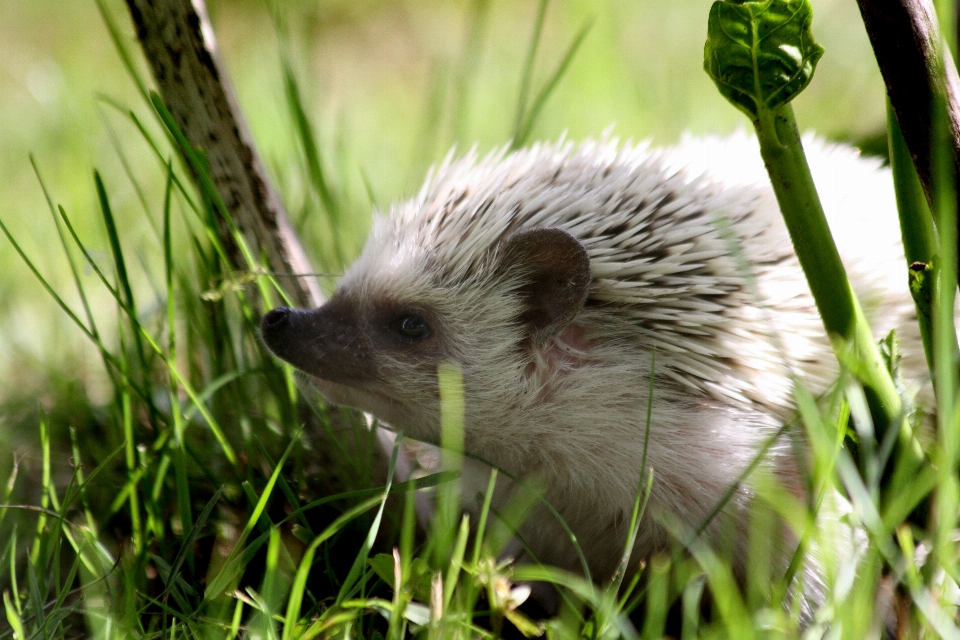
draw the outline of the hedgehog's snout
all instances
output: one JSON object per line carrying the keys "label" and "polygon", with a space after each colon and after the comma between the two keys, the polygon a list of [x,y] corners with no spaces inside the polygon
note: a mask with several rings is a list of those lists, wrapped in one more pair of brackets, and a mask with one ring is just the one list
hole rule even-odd
{"label": "hedgehog's snout", "polygon": [[265,314],[261,322],[261,327],[263,331],[275,330],[280,328],[289,322],[289,317],[293,309],[286,307],[278,307]]}
{"label": "hedgehog's snout", "polygon": [[286,307],[279,307],[272,310],[263,316],[260,326],[260,335],[265,345],[276,355],[291,362],[291,353],[290,344],[294,339],[291,333],[292,318],[296,310]]}
{"label": "hedgehog's snout", "polygon": [[316,377],[339,383],[371,380],[376,374],[376,355],[370,347],[370,338],[366,334],[362,314],[353,300],[340,296],[315,309],[299,309],[279,307],[265,314],[260,324],[262,341],[272,353],[299,369]]}

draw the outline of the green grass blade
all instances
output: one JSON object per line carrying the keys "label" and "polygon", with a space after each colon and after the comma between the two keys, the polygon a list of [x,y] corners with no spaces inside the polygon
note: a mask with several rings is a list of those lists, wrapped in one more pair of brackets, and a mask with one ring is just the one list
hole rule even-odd
{"label": "green grass blade", "polygon": [[[194,390],[192,386],[180,373],[176,366],[176,362],[171,360],[143,327],[138,322],[134,325],[139,329],[138,336],[145,340],[157,355],[162,358],[170,374],[183,389],[197,410],[202,416],[219,442],[231,464],[236,465],[237,458],[223,431],[214,417],[207,409],[202,399]],[[62,217],[71,235],[95,272],[114,297],[120,308],[130,317],[135,312],[127,307],[122,296],[116,288],[112,287],[106,277],[89,254],[82,242],[78,238],[71,224],[61,209]],[[59,304],[81,328],[87,336],[93,340],[92,334],[45,281],[14,240],[0,219],[0,228],[5,234],[34,273]],[[123,382],[130,385],[146,402],[151,402],[148,393],[136,385],[127,373],[128,369],[114,356],[102,348],[102,353],[123,377]]]}
{"label": "green grass blade", "polygon": [[471,5],[467,26],[468,33],[461,58],[455,83],[453,103],[451,110],[454,139],[458,141],[465,139],[465,131],[467,107],[469,103],[469,88],[478,68],[489,17],[491,0],[474,0]]}
{"label": "green grass blade", "polygon": [[347,576],[344,580],[338,593],[336,604],[341,604],[348,598],[352,596],[352,592],[362,573],[367,567],[367,560],[371,549],[378,535],[387,499],[391,491],[399,449],[395,443],[386,475],[387,481],[378,511],[371,525],[366,538]]}
{"label": "green grass blade", "polygon": [[539,0],[537,14],[535,19],[533,32],[523,66],[512,137],[515,140],[519,138],[522,124],[526,110],[527,102],[531,84],[535,59],[541,36],[549,0]]}
{"label": "green grass blade", "polygon": [[[311,542],[304,554],[295,576],[288,603],[283,636],[283,640],[291,638],[296,625],[306,588],[307,577],[313,565],[314,557],[319,546],[339,532],[346,524],[382,502],[382,495],[378,495],[364,501],[348,510],[340,516]],[[330,608],[327,613],[334,612],[336,608]]]}
{"label": "green grass blade", "polygon": [[95,109],[106,132],[123,170],[135,193],[152,231],[159,237],[159,232],[150,208],[144,188],[136,177],[127,155],[116,131],[100,104],[95,102]]}
{"label": "green grass blade", "polygon": [[[278,483],[283,494],[295,512],[300,512],[298,517],[299,523],[309,533],[311,537],[316,536],[310,523],[305,516],[300,510],[302,506],[301,502],[285,477],[282,474],[278,479]],[[275,462],[259,439],[255,439],[255,443],[261,455],[270,467],[275,466]]]}
{"label": "green grass blade", "polygon": [[128,511],[131,521],[133,551],[138,554],[142,551],[144,541],[141,522],[141,513],[139,501],[139,487],[142,471],[138,467],[136,457],[136,443],[133,425],[133,408],[129,390],[123,389],[121,393],[121,403],[122,427],[125,440],[125,459],[127,470],[127,482],[121,493],[126,492],[130,507]]}
{"label": "green grass blade", "polygon": [[[59,593],[51,609],[51,618],[55,617],[57,612],[62,610],[67,599],[73,592],[67,588],[62,588]],[[73,585],[81,563],[81,558],[77,555],[73,561],[65,579],[60,584],[68,586]],[[49,627],[51,632],[56,628],[59,622],[51,620]]]}
{"label": "green grass blade", "polygon": [[532,132],[538,118],[548,99],[558,85],[593,25],[594,19],[586,21],[574,38],[561,61],[535,99],[531,108],[524,119],[510,145],[510,149],[517,149],[526,144]]}
{"label": "green grass blade", "polygon": [[12,603],[18,617],[22,616],[22,611],[16,567],[17,535],[17,530],[15,526],[8,544],[8,549],[9,553],[7,557],[9,561],[10,588],[12,592]]}
{"label": "green grass blade", "polygon": [[327,215],[334,251],[338,265],[342,265],[344,260],[340,239],[341,217],[341,208],[328,180],[319,146],[316,141],[315,133],[304,108],[298,85],[288,58],[284,55],[282,63],[286,99],[296,128],[298,140],[303,153],[310,182],[317,193]]}
{"label": "green grass blade", "polygon": [[450,610],[451,600],[453,596],[455,588],[459,580],[464,563],[463,563],[470,531],[469,526],[469,516],[465,514],[461,517],[460,526],[455,541],[449,564],[443,583],[443,609],[445,612]]}
{"label": "green grass blade", "polygon": [[[130,386],[140,398],[146,401],[149,393],[129,376],[128,369],[122,365],[121,361],[107,349],[96,332],[95,325],[91,330],[87,331],[85,326],[80,326],[98,349],[105,363],[105,367],[113,378],[113,371],[120,375],[120,383]],[[80,250],[86,261],[116,302],[127,312],[126,305],[117,289],[111,284],[83,243],[78,236],[63,207],[58,205],[59,218],[64,224],[74,242]]]}
{"label": "green grass blade", "polygon": [[[957,574],[957,543],[955,534],[960,506],[960,480],[957,475],[960,462],[960,396],[957,391],[959,375],[956,359],[956,336],[955,315],[956,311],[958,252],[957,201],[958,186],[955,182],[954,146],[946,98],[940,92],[933,92],[931,128],[931,157],[933,184],[933,209],[939,241],[939,286],[934,301],[934,379],[937,401],[937,447],[933,456],[939,474],[932,521],[934,536],[932,543],[936,562],[952,573]],[[937,82],[945,82],[944,57],[935,71]],[[954,24],[951,20],[943,25]]]}
{"label": "green grass blade", "polygon": [[139,73],[133,58],[125,44],[126,38],[122,35],[120,30],[110,11],[107,7],[104,0],[96,0],[97,7],[100,12],[105,25],[107,26],[108,32],[117,52],[120,57],[129,76],[135,83],[139,92],[145,101],[149,102],[148,92],[145,83]]}
{"label": "green grass blade", "polygon": [[[19,459],[14,455],[12,468],[3,489],[3,493],[0,496],[0,505],[5,505],[9,504],[16,482],[19,471]],[[0,508],[0,526],[2,526],[8,512],[6,509]]]}
{"label": "green grass blade", "polygon": [[38,518],[32,547],[30,553],[30,561],[36,564],[40,561],[43,550],[44,537],[43,532],[46,526],[47,516],[45,512],[52,500],[54,510],[57,510],[59,506],[56,499],[56,491],[51,481],[50,436],[49,418],[42,409],[39,423],[42,463],[42,473],[40,485],[42,489],[40,506],[43,510]]}
{"label": "green grass blade", "polygon": [[[225,221],[234,237],[239,236],[232,217],[215,186],[209,172],[209,167],[200,149],[194,149],[180,129],[159,95],[151,91],[150,96],[152,104],[159,118],[182,156],[195,175],[201,196],[209,201],[212,205],[212,209]],[[226,259],[227,255],[219,241],[214,244],[222,258]],[[253,268],[256,264],[249,254],[245,253],[248,268]],[[233,265],[239,267],[244,265]]]}
{"label": "green grass blade", "polygon": [[[562,586],[591,607],[596,612],[602,612],[602,616],[624,640],[638,640],[637,634],[631,623],[623,616],[616,613],[617,609],[616,594],[609,590],[602,590],[584,577],[553,567],[532,564],[515,566],[513,570],[513,579],[517,582],[543,582]],[[608,629],[593,628],[592,637],[603,638]]]}
{"label": "green grass blade", "polygon": [[713,602],[718,615],[731,637],[746,640],[756,637],[754,626],[751,620],[748,608],[744,600],[731,566],[723,561],[704,541],[690,536],[681,531],[677,522],[667,522],[667,527],[678,540],[692,540],[687,547],[699,566],[703,569],[713,597]]}
{"label": "green grass blade", "polygon": [[[334,502],[342,501],[351,502],[377,496],[383,496],[384,487],[374,488],[344,492],[318,499],[305,504],[298,510],[288,515],[278,524],[283,525],[295,518],[299,517],[301,513]],[[455,472],[441,472],[399,483],[393,483],[389,492],[392,495],[406,491],[410,488],[417,490],[435,487],[447,483],[453,482],[459,478],[459,474]]]}
{"label": "green grass blade", "polygon": [[[563,529],[565,534],[572,544],[577,555],[581,570],[586,576],[590,576],[589,566],[577,539],[575,535],[561,514],[530,483],[508,472],[503,469],[499,469],[499,473],[502,474],[529,494],[535,495],[537,502],[547,509],[551,515]],[[464,454],[468,457],[483,463],[491,467],[494,465],[476,455]]]}
{"label": "green grass blade", "polygon": [[[241,488],[247,498],[249,505],[254,509],[260,500],[249,480],[246,480],[241,483]],[[268,534],[275,528],[275,524],[269,514],[263,513],[256,524],[257,529],[259,529],[261,533]]]}
{"label": "green grass blade", "polygon": [[281,544],[279,530],[273,528],[269,533],[268,546],[266,556],[265,570],[261,588],[259,594],[250,587],[246,588],[247,593],[256,604],[257,610],[252,617],[248,626],[253,637],[264,638],[272,640],[279,640],[276,625],[273,619],[274,611],[277,611],[278,600],[282,599],[284,588],[277,583],[281,580],[279,575],[280,569],[279,564]]}
{"label": "green grass blade", "polygon": [[[175,178],[172,163],[167,163],[167,179],[164,193],[163,216],[163,249],[166,292],[168,346],[167,357],[170,362],[177,363],[176,311],[174,281],[173,233],[171,218],[171,207]],[[192,530],[193,525],[185,460],[186,455],[183,440],[185,428],[184,420],[189,421],[178,405],[179,387],[175,379],[171,375],[169,394],[175,439],[173,458],[177,499],[182,531]],[[193,558],[192,552],[189,557],[192,568]]]}
{"label": "green grass blade", "polygon": [[471,560],[471,564],[475,566],[479,563],[481,556],[483,539],[486,531],[487,522],[491,507],[493,495],[495,489],[497,478],[500,470],[494,467],[491,471],[483,501],[479,514],[474,547]]}
{"label": "green grass blade", "polygon": [[[120,103],[106,95],[98,94],[96,100],[111,107],[130,120],[137,129],[152,151],[155,157],[164,168],[169,167],[171,163],[154,138],[134,112],[130,110]],[[173,180],[178,192],[187,204],[188,208],[200,218],[200,207],[195,201],[189,190],[179,178],[174,174]]]}
{"label": "green grass blade", "polygon": [[[48,293],[73,322],[95,345],[100,344],[98,338],[83,322],[69,306],[63,300],[56,292],[25,253],[17,242],[1,219],[0,220],[0,229],[23,261]],[[119,365],[115,360],[111,363],[115,365]]]}
{"label": "green grass blade", "polygon": [[5,591],[3,595],[4,605],[6,613],[6,617],[9,625],[13,632],[15,637],[20,638],[26,638],[23,627],[21,618],[16,609],[10,596],[10,593]]}
{"label": "green grass blade", "polygon": [[[209,382],[196,396],[197,400],[204,405],[219,391],[230,383],[252,373],[248,371],[231,371],[220,376]],[[190,403],[181,409],[182,415],[182,419],[187,421],[192,420],[200,409],[200,405],[192,398],[190,398]]]}
{"label": "green grass blade", "polygon": [[[890,159],[905,257],[910,272],[910,290],[917,308],[919,326],[929,370],[934,371],[933,334],[933,281],[938,277],[934,271],[934,257],[940,253],[932,216],[915,167],[892,108],[888,99],[887,104],[887,118]],[[923,282],[928,276],[930,280],[925,287]],[[928,268],[932,272],[925,275]]]}
{"label": "green grass blade", "polygon": [[[31,153],[30,161],[52,216],[66,257],[73,277],[74,283],[81,301],[92,334],[99,342],[99,337],[93,314],[72,255],[68,248],[60,223],[55,206],[34,158]],[[108,371],[112,374],[109,366]]]}
{"label": "green grass blade", "polygon": [[213,578],[204,593],[204,599],[208,600],[223,593],[228,584],[233,580],[240,568],[235,566],[235,560],[242,550],[245,542],[259,521],[273,490],[282,469],[288,457],[297,443],[295,438],[290,443],[272,473],[242,532],[218,575]]}
{"label": "green grass blade", "polygon": [[40,582],[37,573],[37,567],[33,563],[28,561],[26,568],[29,600],[33,617],[32,621],[33,626],[42,628],[46,626],[46,620],[43,598],[42,594],[47,592],[46,587],[41,591]]}
{"label": "green grass blade", "polygon": [[[94,179],[102,214],[107,231],[116,270],[117,278],[128,318],[131,323],[141,367],[144,373],[150,370],[141,338],[140,337],[143,332],[137,313],[135,300],[130,283],[124,255],[121,247],[115,219],[99,172],[94,171]],[[147,394],[151,393],[149,379],[145,379]]]}
{"label": "green grass blade", "polygon": [[184,563],[193,556],[195,544],[203,528],[209,519],[215,505],[219,502],[223,492],[223,487],[220,487],[207,503],[194,525],[189,529],[180,549],[171,566],[166,588],[161,594],[161,598],[168,593],[179,578]]}

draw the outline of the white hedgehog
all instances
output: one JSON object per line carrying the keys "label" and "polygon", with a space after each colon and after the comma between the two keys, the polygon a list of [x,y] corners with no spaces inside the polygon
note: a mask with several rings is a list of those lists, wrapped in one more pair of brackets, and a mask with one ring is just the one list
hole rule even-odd
{"label": "white hedgehog", "polygon": [[[633,553],[636,560],[666,548],[669,538],[655,514],[673,513],[684,527],[696,530],[793,413],[792,388],[796,375],[815,392],[824,392],[839,371],[783,223],[754,139],[742,134],[728,139],[688,140],[669,150],[604,142],[542,144],[508,154],[504,149],[479,160],[473,155],[445,163],[414,198],[377,219],[361,257],[347,270],[330,302],[312,312],[276,308],[262,319],[263,339],[275,354],[315,377],[316,386],[331,402],[361,408],[416,439],[439,443],[438,363],[451,360],[462,368],[465,391],[464,450],[522,478],[537,474],[551,503],[576,535],[595,581],[610,578],[621,560],[645,449],[654,477],[648,510]],[[815,181],[850,277],[869,317],[880,310],[878,335],[895,326],[914,344],[920,344],[905,275],[890,174],[877,161],[860,158],[855,150],[806,140]],[[534,511],[519,532],[538,561],[575,571],[581,568],[567,533],[542,506]],[[765,466],[794,491],[802,492],[794,460],[784,441],[766,450]],[[748,506],[750,490],[740,487],[723,509],[736,518]],[[656,364],[649,442],[645,442],[651,362]]]}

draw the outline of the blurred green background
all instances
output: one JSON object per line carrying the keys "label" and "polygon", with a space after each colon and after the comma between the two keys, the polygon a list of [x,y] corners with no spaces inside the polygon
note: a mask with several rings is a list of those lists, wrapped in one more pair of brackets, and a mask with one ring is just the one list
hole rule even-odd
{"label": "blurred green background", "polygon": [[[372,209],[414,192],[430,164],[442,158],[452,146],[488,150],[508,141],[513,129],[521,74],[538,6],[535,0],[464,2],[432,0],[349,0],[277,2],[274,6],[290,36],[281,43],[269,4],[260,0],[220,0],[208,4],[222,53],[255,139],[309,248],[320,233],[297,157],[297,143],[284,98],[280,56],[287,47],[335,187],[350,204],[343,236],[346,261],[360,249]],[[70,305],[79,305],[44,197],[27,155],[32,153],[55,202],[63,204],[85,242],[110,265],[92,177],[94,167],[103,174],[130,262],[138,261],[136,283],[147,299],[159,298],[159,244],[146,212],[156,219],[161,212],[164,171],[130,120],[106,99],[133,109],[155,134],[158,130],[114,48],[94,0],[0,0],[0,217]],[[597,137],[609,128],[616,137],[669,144],[685,133],[722,133],[748,126],[744,117],[721,98],[701,68],[709,0],[556,0],[549,5],[533,76],[533,93],[544,84],[579,31],[592,20],[588,35],[540,116],[531,139]],[[75,397],[79,406],[99,406],[112,391],[89,344],[36,281],[5,238],[0,238],[0,407],[0,439],[15,448],[36,438],[14,427],[56,398]],[[816,36],[826,50],[811,86],[794,103],[799,124],[834,139],[860,141],[883,132],[883,86],[853,0],[813,0]],[[132,52],[139,53],[123,2],[106,0]],[[109,337],[116,306],[105,292],[93,302],[104,307],[101,332]],[[91,290],[99,289],[88,269]]]}

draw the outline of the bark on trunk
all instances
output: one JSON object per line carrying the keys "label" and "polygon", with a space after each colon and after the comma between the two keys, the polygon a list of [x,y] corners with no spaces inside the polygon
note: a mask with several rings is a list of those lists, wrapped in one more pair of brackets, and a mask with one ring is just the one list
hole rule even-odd
{"label": "bark on trunk", "polygon": [[[323,304],[323,296],[314,276],[303,276],[313,271],[256,151],[217,52],[214,35],[202,0],[126,0],[138,36],[164,102],[190,144],[203,149],[207,157],[214,186],[255,257],[266,255],[271,271],[282,276],[280,280],[296,305],[311,308]],[[327,493],[340,491],[338,470],[343,460],[327,454],[338,449],[323,442],[330,437],[327,431],[315,425],[308,435],[322,442],[313,449],[321,453],[315,462],[328,477],[321,483]],[[395,435],[381,430],[373,446],[372,468],[375,478],[385,480]],[[236,266],[246,265],[226,220],[218,219],[218,236]],[[402,476],[409,465],[405,457],[397,467]],[[304,422],[314,422],[313,412],[304,411]],[[346,425],[334,425],[335,432]]]}
{"label": "bark on trunk", "polygon": [[949,51],[943,51],[945,72],[942,80],[938,70],[942,39],[933,5],[929,0],[858,0],[859,7],[896,116],[929,201],[932,193],[931,140],[931,124],[934,92],[944,96],[954,153],[954,178],[960,175],[960,81]]}
{"label": "bark on trunk", "polygon": [[[203,149],[209,163],[211,178],[222,200],[255,256],[266,255],[271,271],[282,276],[313,273],[308,259],[263,168],[218,55],[214,35],[202,0],[126,0],[138,35],[163,100],[190,144]],[[322,294],[314,276],[281,277],[281,283],[299,306],[314,307],[322,303]],[[218,235],[235,266],[246,265],[225,220],[217,219]]]}

